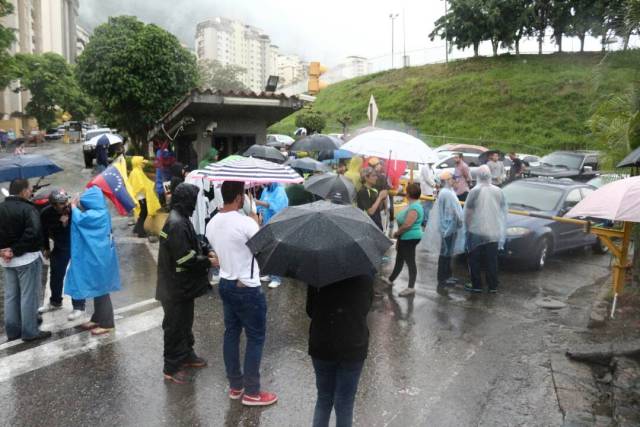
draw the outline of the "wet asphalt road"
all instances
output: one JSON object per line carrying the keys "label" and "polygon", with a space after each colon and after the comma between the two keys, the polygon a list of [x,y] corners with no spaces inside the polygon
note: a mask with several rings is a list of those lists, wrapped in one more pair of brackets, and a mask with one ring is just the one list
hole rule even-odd
{"label": "wet asphalt road", "polygon": [[[583,250],[553,258],[543,273],[527,272],[508,266],[502,269],[499,294],[470,296],[455,287],[447,299],[435,293],[435,259],[420,251],[417,295],[410,299],[396,297],[407,279],[405,270],[391,292],[377,284],[378,292],[370,318],[371,338],[369,354],[362,377],[356,403],[355,426],[561,425],[562,419],[549,369],[549,354],[562,351],[566,344],[582,334],[595,284],[608,276],[610,256],[595,256]],[[265,289],[268,301],[268,328],[262,368],[262,386],[279,394],[280,402],[266,409],[246,408],[226,397],[227,388],[222,357],[222,311],[217,290],[197,300],[195,324],[196,352],[209,360],[209,367],[195,373],[195,383],[183,387],[165,383],[162,378],[162,351],[161,310],[153,299],[155,285],[154,246],[132,237],[126,218],[115,218],[114,223],[120,258],[124,290],[113,295],[117,315],[116,336],[93,338],[64,321],[67,311],[45,314],[45,326],[55,330],[54,338],[39,344],[0,344],[0,425],[15,426],[151,425],[299,426],[310,425],[315,399],[314,375],[306,348],[309,322],[304,311],[305,289],[301,284],[287,281],[277,290]],[[42,150],[66,169],[51,179],[71,191],[79,191],[92,174],[82,169],[81,147],[54,144]],[[538,307],[534,302],[547,295],[569,304],[563,310],[549,311]],[[467,277],[464,265],[456,264],[456,276]],[[392,264],[384,266],[387,275]]]}

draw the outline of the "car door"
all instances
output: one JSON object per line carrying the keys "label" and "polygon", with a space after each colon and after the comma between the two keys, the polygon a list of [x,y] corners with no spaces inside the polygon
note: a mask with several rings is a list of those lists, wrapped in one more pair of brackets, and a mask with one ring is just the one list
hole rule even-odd
{"label": "car door", "polygon": [[[579,225],[558,222],[556,225],[556,237],[555,248],[558,250],[565,250],[584,245],[584,227]],[[574,188],[567,193],[561,205],[559,216],[563,216],[573,207],[582,200],[583,196],[580,188]]]}

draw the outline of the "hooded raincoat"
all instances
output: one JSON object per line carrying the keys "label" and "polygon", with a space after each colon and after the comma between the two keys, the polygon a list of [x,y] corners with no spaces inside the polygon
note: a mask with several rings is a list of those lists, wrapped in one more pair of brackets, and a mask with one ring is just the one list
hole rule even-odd
{"label": "hooded raincoat", "polygon": [[66,275],[64,285],[65,294],[76,300],[99,297],[121,289],[118,258],[112,234],[111,219],[103,194],[99,188],[94,186],[86,190],[80,197],[80,203],[84,210],[72,207],[71,230],[71,259]]}
{"label": "hooded raincoat", "polygon": [[287,207],[289,202],[285,189],[281,184],[275,183],[271,183],[264,188],[261,195],[260,200],[269,203],[269,207],[258,207],[258,211],[262,216],[263,220],[263,224],[267,224],[272,217]]}
{"label": "hooded raincoat", "polygon": [[[132,170],[129,175],[128,179],[134,196],[143,193],[146,200],[148,215],[153,216],[161,206],[154,190],[154,182],[149,179],[145,174],[143,170],[144,160],[143,156],[133,156],[131,162],[132,166]],[[139,216],[140,212],[140,208],[138,205],[134,210],[135,215]]]}
{"label": "hooded raincoat", "polygon": [[[440,191],[436,200],[435,204],[430,213],[425,235],[423,238],[423,246],[427,251],[447,257],[451,257],[464,252],[465,248],[465,241],[463,215],[463,210],[455,193],[452,188],[444,187]],[[455,235],[452,243],[448,238]]]}
{"label": "hooded raincoat", "polygon": [[466,231],[466,249],[470,252],[479,246],[498,241],[499,249],[503,247],[506,237],[508,209],[505,196],[500,188],[491,184],[492,175],[488,166],[484,165],[475,170],[477,184],[470,192],[466,200],[463,214]]}

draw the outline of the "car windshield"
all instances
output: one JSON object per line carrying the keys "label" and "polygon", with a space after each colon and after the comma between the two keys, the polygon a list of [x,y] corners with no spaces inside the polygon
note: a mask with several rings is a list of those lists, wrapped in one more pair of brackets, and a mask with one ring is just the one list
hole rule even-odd
{"label": "car windshield", "polygon": [[555,209],[562,197],[563,192],[561,189],[549,186],[544,186],[525,183],[527,182],[514,182],[504,187],[503,190],[505,197],[510,208],[534,211],[551,211]]}
{"label": "car windshield", "polygon": [[99,130],[91,131],[87,132],[86,137],[86,139],[87,141],[99,135],[110,133],[110,130],[105,129],[103,130]]}
{"label": "car windshield", "polygon": [[565,167],[569,169],[576,169],[580,168],[582,162],[583,156],[565,153],[552,153],[545,156],[539,161],[545,166],[550,166]]}

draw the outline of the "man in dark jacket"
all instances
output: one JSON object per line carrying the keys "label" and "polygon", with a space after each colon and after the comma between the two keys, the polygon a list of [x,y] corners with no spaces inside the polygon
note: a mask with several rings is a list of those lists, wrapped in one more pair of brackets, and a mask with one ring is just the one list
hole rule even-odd
{"label": "man in dark jacket", "polygon": [[346,279],[326,286],[320,289],[308,287],[306,311],[311,319],[309,342],[309,355],[311,356],[316,376],[316,383],[318,395],[315,407],[313,426],[328,426],[331,413],[335,407],[337,426],[350,426],[352,422],[354,402],[360,376],[368,352],[369,334],[367,316],[372,304],[373,294],[373,275],[363,275]]}
{"label": "man in dark jacket", "polygon": [[4,314],[6,331],[8,340],[13,340],[21,338],[25,341],[32,341],[51,337],[51,332],[40,331],[38,325],[38,290],[41,283],[41,270],[42,264],[40,251],[42,246],[41,224],[37,209],[33,204],[29,202],[32,192],[29,182],[23,179],[16,179],[10,183],[9,190],[10,194],[0,206],[0,264],[3,268],[5,280],[5,310]]}
{"label": "man in dark jacket", "polygon": [[[49,205],[42,210],[40,217],[42,226],[44,254],[50,261],[50,284],[51,296],[49,302],[43,305],[38,311],[42,313],[61,309],[63,300],[62,294],[64,278],[71,255],[71,234],[70,230],[71,208],[68,195],[62,190],[53,190],[49,196]],[[72,300],[73,310],[68,317],[70,321],[78,319],[84,314],[85,306],[85,300]],[[51,250],[50,239],[53,240],[53,250]]]}
{"label": "man in dark jacket", "polygon": [[207,361],[197,356],[193,350],[194,340],[192,330],[194,314],[194,299],[204,294],[208,288],[208,269],[216,264],[215,256],[209,247],[205,247],[198,238],[189,218],[195,209],[199,189],[191,184],[182,183],[176,187],[171,199],[170,212],[166,222],[160,234],[160,245],[159,249],[156,299],[162,303],[164,317],[162,325],[164,333],[164,379],[183,385],[191,380],[184,368],[200,368],[207,366]]}

